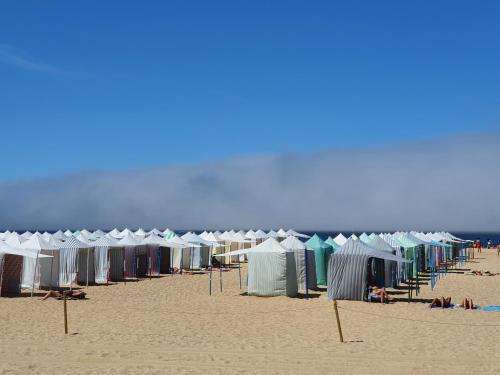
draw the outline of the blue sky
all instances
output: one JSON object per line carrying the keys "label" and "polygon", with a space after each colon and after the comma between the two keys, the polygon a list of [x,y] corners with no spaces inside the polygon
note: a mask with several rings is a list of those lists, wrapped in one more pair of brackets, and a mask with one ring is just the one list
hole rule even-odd
{"label": "blue sky", "polygon": [[479,133],[488,134],[500,130],[500,3],[496,1],[356,2],[335,2],[175,1],[117,2],[13,1],[0,3],[0,126],[2,133],[1,180],[28,179],[96,169],[125,169],[204,161],[251,154],[301,152],[356,147]]}

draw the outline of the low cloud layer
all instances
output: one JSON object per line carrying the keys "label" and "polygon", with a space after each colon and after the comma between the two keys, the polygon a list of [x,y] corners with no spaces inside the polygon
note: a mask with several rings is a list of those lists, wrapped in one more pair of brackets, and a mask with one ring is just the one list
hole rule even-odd
{"label": "low cloud layer", "polygon": [[457,138],[369,149],[338,150],[306,155],[255,156],[187,166],[172,166],[123,172],[89,172],[42,180],[5,183],[0,183],[0,228],[5,229],[42,229],[136,227],[169,227],[178,229],[269,228],[290,227],[303,230],[379,230],[425,229],[461,231],[465,230],[500,231],[500,134],[492,134],[488,137]]}

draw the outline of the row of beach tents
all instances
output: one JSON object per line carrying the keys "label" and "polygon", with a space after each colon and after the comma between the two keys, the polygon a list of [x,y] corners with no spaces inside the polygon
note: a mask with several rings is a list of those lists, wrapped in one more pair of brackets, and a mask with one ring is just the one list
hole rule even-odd
{"label": "row of beach tents", "polygon": [[[282,295],[295,296],[302,290],[306,292],[319,286],[327,286],[330,297],[340,299],[364,299],[367,284],[375,284],[379,286],[395,286],[408,279],[418,277],[419,272],[430,271],[432,287],[439,276],[443,266],[453,259],[464,259],[466,242],[446,232],[432,233],[408,232],[386,233],[345,237],[341,234],[323,240],[317,234],[311,237],[293,230],[263,231],[263,230],[187,233],[180,236],[173,231],[114,229],[107,233],[101,230],[89,231],[84,229],[80,231],[58,231],[54,233],[27,232],[20,234],[8,231],[0,234],[0,295],[20,294],[21,288],[44,289],[118,281],[171,273],[175,271],[203,269],[210,270],[210,294],[212,290],[212,272],[214,259],[218,259],[219,271],[223,267],[237,265],[240,270],[240,286],[242,285],[240,263],[248,261],[246,283],[249,295],[268,296]],[[220,284],[222,292],[222,271]]]}

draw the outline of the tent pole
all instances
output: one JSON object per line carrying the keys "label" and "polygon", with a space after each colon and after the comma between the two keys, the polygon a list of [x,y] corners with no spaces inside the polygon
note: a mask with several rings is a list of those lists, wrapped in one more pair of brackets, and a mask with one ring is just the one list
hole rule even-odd
{"label": "tent pole", "polygon": [[241,273],[241,268],[239,256],[238,257],[238,263],[239,279],[239,287],[241,290],[242,286]]}
{"label": "tent pole", "polygon": [[54,252],[54,250],[51,250],[52,259],[51,260],[51,267],[50,278],[50,282],[49,286],[50,290],[52,289],[52,285],[53,271]]}
{"label": "tent pole", "polygon": [[36,278],[37,271],[38,265],[38,260],[40,252],[40,249],[37,253],[37,257],[36,257],[34,273],[33,278],[32,288],[31,293],[31,297],[33,297],[34,290]]}
{"label": "tent pole", "polygon": [[310,299],[309,298],[308,283],[308,261],[307,248],[304,249],[305,253],[305,282],[306,296],[306,300]]}
{"label": "tent pole", "polygon": [[209,263],[210,269],[210,273],[209,290],[209,295],[211,295],[212,289],[212,252],[213,244],[210,248]]}
{"label": "tent pole", "polygon": [[220,288],[221,294],[223,290],[222,281],[222,258],[219,263],[220,277]]}
{"label": "tent pole", "polygon": [[88,288],[89,278],[89,256],[90,250],[91,249],[87,248],[87,261],[86,278],[86,288]]}

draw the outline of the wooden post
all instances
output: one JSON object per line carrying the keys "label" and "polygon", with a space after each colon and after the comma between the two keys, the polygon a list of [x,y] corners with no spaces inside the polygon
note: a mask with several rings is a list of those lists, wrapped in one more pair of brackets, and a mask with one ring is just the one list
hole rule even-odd
{"label": "wooden post", "polygon": [[343,337],[341,326],[339,318],[338,308],[337,304],[337,300],[333,300],[333,305],[335,313],[337,325],[340,341],[342,343],[344,342]]}
{"label": "wooden post", "polygon": [[64,313],[64,324],[65,334],[68,334],[68,329],[67,312],[67,303],[66,294],[63,295]]}

